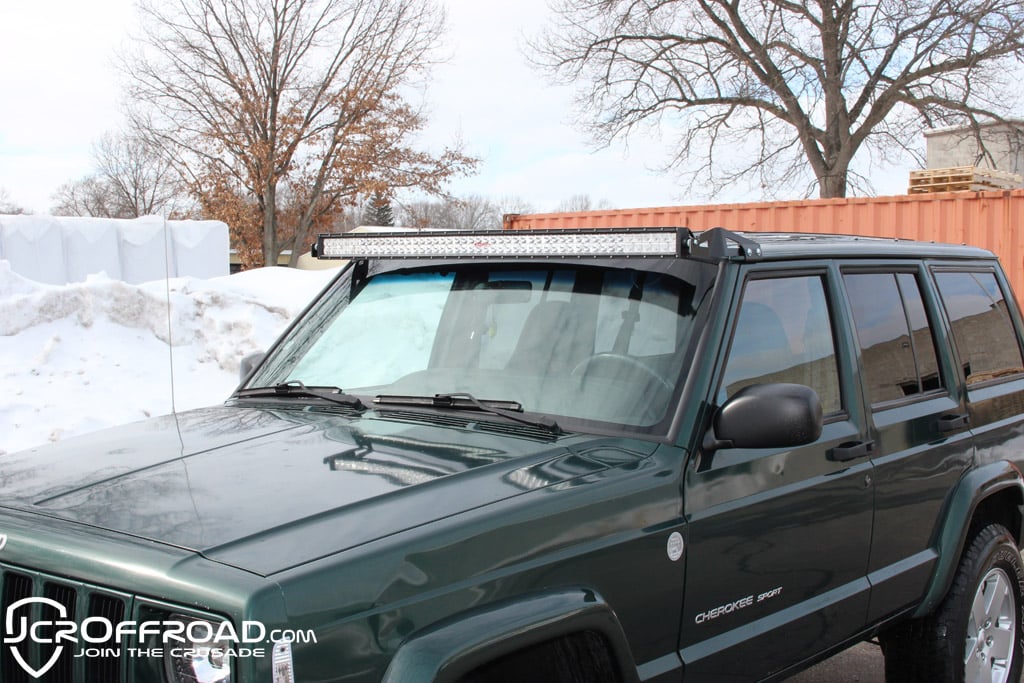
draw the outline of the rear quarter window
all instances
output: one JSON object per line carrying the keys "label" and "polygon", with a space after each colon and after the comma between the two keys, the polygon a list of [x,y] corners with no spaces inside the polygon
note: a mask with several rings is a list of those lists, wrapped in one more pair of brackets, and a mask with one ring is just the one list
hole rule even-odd
{"label": "rear quarter window", "polygon": [[1018,337],[1008,310],[1005,297],[993,272],[957,272],[943,271],[935,273],[935,280],[952,327],[953,335],[967,383],[972,384],[1020,373],[1024,370]]}

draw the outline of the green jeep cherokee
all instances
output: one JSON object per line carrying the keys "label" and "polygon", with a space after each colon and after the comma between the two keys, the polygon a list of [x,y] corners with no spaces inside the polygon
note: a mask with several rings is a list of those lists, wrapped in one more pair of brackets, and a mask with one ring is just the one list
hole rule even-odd
{"label": "green jeep cherokee", "polygon": [[350,263],[250,371],[225,405],[157,418],[3,458],[0,464],[0,573],[3,611],[0,682],[142,683],[739,681],[781,679],[865,638],[880,637],[889,681],[1018,681],[1024,656],[1022,540],[1024,391],[1020,314],[994,255],[975,248],[854,237],[647,230],[321,235],[315,251]]}

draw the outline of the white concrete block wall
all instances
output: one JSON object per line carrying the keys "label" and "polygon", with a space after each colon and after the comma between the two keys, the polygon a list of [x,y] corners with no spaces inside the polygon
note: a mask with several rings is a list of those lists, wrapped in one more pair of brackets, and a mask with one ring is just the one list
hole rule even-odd
{"label": "white concrete block wall", "polygon": [[[159,217],[145,217],[132,221],[118,222],[115,227],[118,235],[120,262],[123,280],[133,284],[161,279],[167,274],[174,278],[179,275],[163,219]],[[167,229],[171,228],[168,221]]]}
{"label": "white concrete block wall", "polygon": [[49,284],[62,284],[68,281],[61,226],[50,216],[2,216],[0,220],[0,241],[3,245],[4,259],[10,262],[13,271],[31,280]]}
{"label": "white concrete block wall", "polygon": [[[170,226],[170,234],[177,272],[204,279],[228,274],[229,266],[229,252],[230,248],[228,230],[225,223],[218,221],[171,221]],[[210,254],[221,254],[223,258],[211,259]]]}
{"label": "white concrete block wall", "polygon": [[88,275],[103,272],[109,277],[134,284],[169,277],[191,276],[205,279],[229,274],[229,242],[227,225],[219,221],[167,221],[155,216],[130,220],[32,215],[2,215],[0,219],[0,258],[9,262],[13,271],[29,279],[50,284],[84,281]]}
{"label": "white concrete block wall", "polygon": [[94,219],[62,222],[55,221],[62,233],[65,267],[64,282],[80,282],[85,280],[88,275],[102,271],[112,279],[122,279],[122,273],[117,231],[111,229],[109,220]]}

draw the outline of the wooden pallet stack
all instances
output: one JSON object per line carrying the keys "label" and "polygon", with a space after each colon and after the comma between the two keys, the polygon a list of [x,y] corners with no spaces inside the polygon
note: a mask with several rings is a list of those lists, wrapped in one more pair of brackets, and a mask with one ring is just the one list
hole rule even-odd
{"label": "wooden pallet stack", "polygon": [[970,166],[954,167],[910,171],[908,194],[960,191],[985,191],[1014,189],[1024,187],[1024,176],[992,169]]}

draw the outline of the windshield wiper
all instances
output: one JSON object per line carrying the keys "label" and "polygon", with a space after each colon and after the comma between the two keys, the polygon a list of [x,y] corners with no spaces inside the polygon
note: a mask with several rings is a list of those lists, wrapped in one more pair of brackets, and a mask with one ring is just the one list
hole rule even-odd
{"label": "windshield wiper", "polygon": [[471,394],[464,392],[438,394],[431,396],[382,395],[375,396],[374,405],[399,405],[422,406],[459,410],[475,410],[503,417],[516,422],[545,429],[555,434],[561,434],[562,431],[554,419],[545,415],[530,417],[520,414],[524,411],[522,405],[517,401],[478,399]]}
{"label": "windshield wiper", "polygon": [[307,386],[299,380],[291,380],[273,386],[242,389],[235,392],[234,398],[275,397],[313,397],[365,411],[366,407],[358,397],[346,393],[338,387],[322,386]]}

